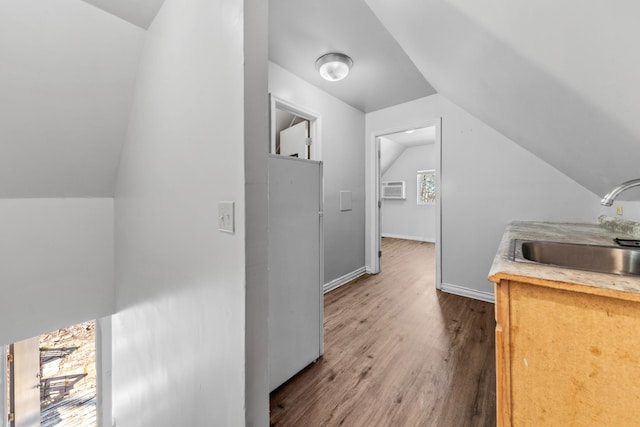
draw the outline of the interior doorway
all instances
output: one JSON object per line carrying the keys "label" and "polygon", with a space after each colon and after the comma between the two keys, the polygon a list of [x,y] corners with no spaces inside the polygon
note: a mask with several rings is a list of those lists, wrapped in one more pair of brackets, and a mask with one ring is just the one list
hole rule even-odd
{"label": "interior doorway", "polygon": [[321,157],[320,115],[270,94],[270,154],[320,161]]}
{"label": "interior doorway", "polygon": [[[372,141],[375,155],[368,181],[373,189],[372,201],[368,206],[373,213],[370,228],[368,232],[371,244],[371,273],[379,273],[382,268],[382,239],[385,234],[389,237],[435,242],[435,280],[436,288],[441,289],[441,198],[440,194],[441,172],[441,132],[440,119],[374,133]],[[383,229],[384,207],[394,208],[394,220],[399,231],[393,232]],[[411,230],[411,221],[415,220],[425,213],[425,220],[432,223],[432,231],[425,231],[424,227],[419,231]],[[416,151],[422,145],[431,145],[431,160],[419,155],[413,155],[406,150]],[[402,172],[392,171],[394,163],[404,157],[403,166],[411,168]],[[402,210],[405,216],[400,215]]]}
{"label": "interior doorway", "polygon": [[89,321],[53,331],[9,345],[6,349],[6,400],[8,427],[96,426],[97,422],[96,400],[97,396],[96,351],[96,321]]}

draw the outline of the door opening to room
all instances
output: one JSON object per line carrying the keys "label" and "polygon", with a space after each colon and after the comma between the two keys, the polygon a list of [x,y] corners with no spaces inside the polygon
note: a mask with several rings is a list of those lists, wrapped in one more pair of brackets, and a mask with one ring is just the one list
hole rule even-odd
{"label": "door opening to room", "polygon": [[377,246],[379,259],[379,271],[382,271],[385,254],[385,247],[392,248],[397,245],[399,240],[432,246],[429,259],[424,261],[437,263],[437,247],[440,226],[438,189],[440,160],[437,125],[425,126],[380,135],[376,137],[378,184]]}
{"label": "door opening to room", "polygon": [[279,125],[276,134],[276,154],[283,156],[294,157],[304,159],[310,159],[310,145],[307,141],[310,139],[310,124],[308,120],[282,110],[276,109],[276,121]]}
{"label": "door opening to room", "polygon": [[89,321],[54,331],[9,345],[6,350],[7,358],[6,382],[7,386],[7,403],[9,427],[64,426],[95,426],[97,422],[96,401],[96,321]]}
{"label": "door opening to room", "polygon": [[309,160],[321,160],[320,149],[320,141],[318,137],[318,127],[319,115],[304,109],[272,95],[271,98],[271,142],[270,153],[273,154]]}

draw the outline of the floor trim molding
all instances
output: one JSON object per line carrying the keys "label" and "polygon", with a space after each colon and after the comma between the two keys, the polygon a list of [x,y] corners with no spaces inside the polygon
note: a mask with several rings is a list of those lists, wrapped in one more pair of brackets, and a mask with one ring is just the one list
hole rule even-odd
{"label": "floor trim molding", "polygon": [[483,301],[491,303],[495,303],[495,297],[493,293],[489,292],[480,291],[473,289],[456,285],[446,283],[442,283],[441,290],[445,292],[461,296]]}
{"label": "floor trim molding", "polygon": [[339,287],[365,274],[367,269],[364,266],[356,270],[333,280],[329,282],[324,284],[323,289],[323,293],[326,293]]}

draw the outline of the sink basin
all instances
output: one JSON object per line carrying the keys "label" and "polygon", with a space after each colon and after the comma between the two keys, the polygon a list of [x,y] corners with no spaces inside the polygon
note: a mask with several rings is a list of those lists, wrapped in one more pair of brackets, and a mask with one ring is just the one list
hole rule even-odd
{"label": "sink basin", "polygon": [[613,246],[606,246],[540,241],[513,240],[512,245],[512,260],[524,262],[528,261],[538,263],[573,269],[621,275],[640,276],[640,250]]}

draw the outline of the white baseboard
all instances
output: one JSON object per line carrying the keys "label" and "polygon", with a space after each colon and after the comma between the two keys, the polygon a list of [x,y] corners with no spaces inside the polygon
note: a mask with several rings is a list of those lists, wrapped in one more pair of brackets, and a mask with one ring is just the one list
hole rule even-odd
{"label": "white baseboard", "polygon": [[411,240],[425,242],[435,243],[435,239],[433,238],[428,238],[416,236],[400,235],[396,234],[382,233],[381,236],[384,237],[394,238],[407,240]]}
{"label": "white baseboard", "polygon": [[480,291],[474,289],[463,287],[456,285],[446,283],[442,283],[441,290],[445,292],[474,299],[483,301],[491,303],[495,303],[495,298],[494,294],[490,292]]}
{"label": "white baseboard", "polygon": [[366,269],[364,266],[352,272],[335,279],[330,282],[324,284],[323,289],[323,293],[326,293],[339,287],[365,274]]}

